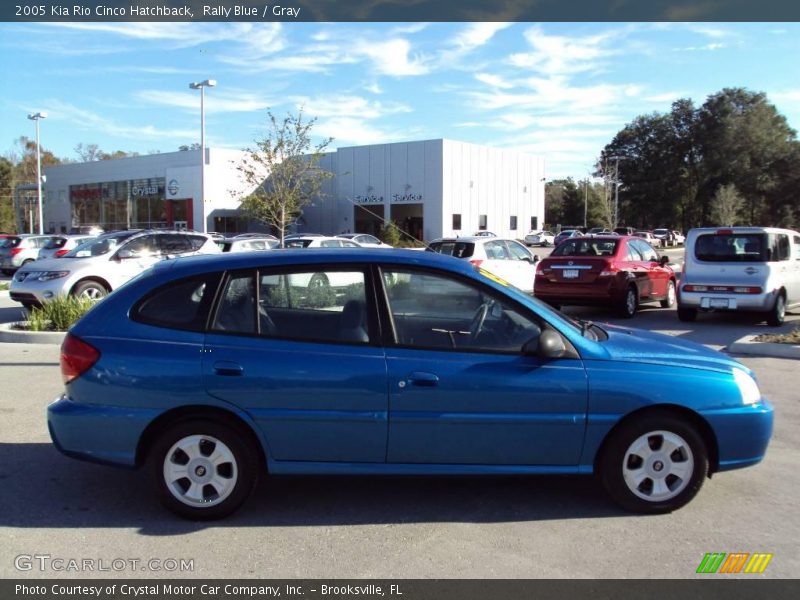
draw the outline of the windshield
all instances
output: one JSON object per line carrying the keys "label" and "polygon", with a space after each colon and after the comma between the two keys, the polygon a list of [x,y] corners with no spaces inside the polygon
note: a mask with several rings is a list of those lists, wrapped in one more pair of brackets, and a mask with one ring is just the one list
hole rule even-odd
{"label": "windshield", "polygon": [[119,244],[131,237],[135,232],[110,236],[106,236],[85,242],[64,255],[64,258],[85,258],[105,255],[111,252],[117,248]]}
{"label": "windshield", "polygon": [[432,242],[429,247],[432,251],[442,254],[452,256],[458,258],[468,258],[473,256],[475,243],[454,241]]}
{"label": "windshield", "polygon": [[698,236],[695,246],[695,257],[699,260],[713,262],[763,262],[767,260],[767,234],[749,233],[742,233],[720,234],[713,233]]}
{"label": "windshield", "polygon": [[551,254],[551,256],[613,256],[616,252],[618,241],[593,238],[574,238],[561,243]]}

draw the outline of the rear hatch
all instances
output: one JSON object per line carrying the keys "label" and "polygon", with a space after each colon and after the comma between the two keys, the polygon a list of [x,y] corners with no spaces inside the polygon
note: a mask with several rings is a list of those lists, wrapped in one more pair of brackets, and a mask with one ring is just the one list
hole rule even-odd
{"label": "rear hatch", "polygon": [[688,256],[684,270],[684,282],[708,287],[708,289],[685,290],[690,291],[723,293],[728,292],[737,292],[736,288],[764,285],[769,274],[769,261],[774,250],[769,234],[740,232],[728,230],[720,230],[716,232],[700,233],[687,251]]}

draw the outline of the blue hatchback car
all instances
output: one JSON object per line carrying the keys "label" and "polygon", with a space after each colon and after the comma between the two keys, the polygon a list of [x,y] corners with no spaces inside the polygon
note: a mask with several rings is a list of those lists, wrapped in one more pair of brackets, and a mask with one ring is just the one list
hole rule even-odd
{"label": "blue hatchback car", "polygon": [[772,431],[773,412],[747,366],[695,343],[653,333],[572,320],[469,263],[431,252],[324,249],[183,258],[160,263],[103,300],[72,328],[62,345],[61,364],[66,390],[48,409],[49,430],[56,447],[69,456],[117,465],[150,468],[159,497],[171,510],[191,519],[218,519],[238,509],[262,474],[597,474],[610,496],[627,509],[651,514],[677,509],[691,500],[711,473],[753,465],[763,459]]}

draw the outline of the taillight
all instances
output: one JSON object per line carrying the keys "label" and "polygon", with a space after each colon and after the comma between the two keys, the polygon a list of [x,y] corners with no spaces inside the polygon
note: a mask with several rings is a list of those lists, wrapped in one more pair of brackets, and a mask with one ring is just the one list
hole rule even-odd
{"label": "taillight", "polygon": [[607,277],[616,275],[620,270],[611,262],[607,262],[599,274],[599,277]]}
{"label": "taillight", "polygon": [[478,259],[473,259],[469,261],[472,264],[477,267],[480,267],[483,261],[484,260]]}
{"label": "taillight", "polygon": [[84,373],[94,365],[100,357],[100,352],[95,348],[74,335],[68,333],[63,342],[61,347],[60,362],[62,379],[65,384],[69,383]]}
{"label": "taillight", "polygon": [[54,258],[58,258],[64,255],[70,251],[67,249],[59,249],[61,250],[57,250],[53,256]]}
{"label": "taillight", "polygon": [[15,256],[21,252],[22,252],[23,248],[14,248],[10,250],[9,255],[13,257],[14,256]]}
{"label": "taillight", "polygon": [[729,228],[721,228],[716,230],[716,234],[719,235],[731,235],[733,234],[733,230]]}

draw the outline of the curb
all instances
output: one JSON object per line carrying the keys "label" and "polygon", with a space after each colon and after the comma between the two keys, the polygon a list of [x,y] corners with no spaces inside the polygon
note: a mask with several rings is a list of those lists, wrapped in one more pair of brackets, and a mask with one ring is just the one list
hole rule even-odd
{"label": "curb", "polygon": [[19,323],[0,323],[0,342],[11,343],[46,344],[61,344],[66,336],[66,332],[35,332],[11,329]]}
{"label": "curb", "polygon": [[779,358],[800,359],[800,345],[763,342],[755,342],[754,338],[759,337],[756,335],[747,335],[727,346],[727,351],[730,353]]}

